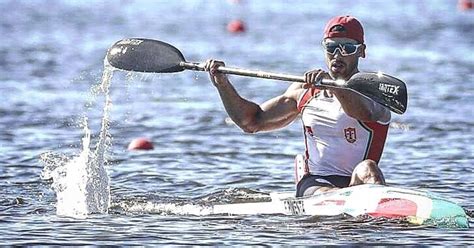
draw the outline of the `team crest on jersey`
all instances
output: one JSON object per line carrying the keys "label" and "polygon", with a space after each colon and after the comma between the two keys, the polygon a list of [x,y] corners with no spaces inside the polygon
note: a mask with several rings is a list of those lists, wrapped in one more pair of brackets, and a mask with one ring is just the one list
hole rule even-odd
{"label": "team crest on jersey", "polygon": [[357,137],[356,136],[356,129],[352,127],[350,127],[345,129],[344,128],[344,132],[346,140],[350,143],[354,143],[355,142]]}

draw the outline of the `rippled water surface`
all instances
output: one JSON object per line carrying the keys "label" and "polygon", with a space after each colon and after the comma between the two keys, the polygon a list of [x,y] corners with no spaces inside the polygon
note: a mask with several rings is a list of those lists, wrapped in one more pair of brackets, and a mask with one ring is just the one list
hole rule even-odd
{"label": "rippled water surface", "polygon": [[[245,134],[226,120],[227,116],[216,92],[205,73],[189,72],[161,75],[115,72],[110,87],[110,130],[111,142],[106,169],[110,178],[110,206],[107,214],[94,214],[81,219],[56,215],[57,198],[50,179],[40,178],[44,166],[39,156],[47,151],[71,157],[81,154],[85,116],[91,133],[92,145],[96,144],[102,124],[105,95],[94,93],[100,83],[106,49],[117,40],[127,37],[144,37],[164,40],[178,47],[189,61],[203,61],[209,58],[220,58],[230,66],[298,74],[310,69],[324,66],[323,54],[319,46],[323,26],[331,16],[348,13],[359,17],[366,29],[367,57],[359,65],[363,71],[382,71],[406,80],[409,90],[409,105],[406,115],[395,115],[381,164],[389,184],[434,192],[455,201],[468,210],[474,210],[473,138],[474,56],[471,49],[474,39],[474,11],[459,11],[454,0],[434,1],[310,1],[219,1],[0,1],[0,30],[3,38],[0,44],[0,221],[0,244],[89,244],[146,245],[150,244],[227,245],[401,244],[443,244],[474,245],[474,229],[448,229],[410,225],[402,222],[340,216],[333,217],[243,216],[182,216],[160,213],[141,206],[158,201],[177,202],[216,198],[225,200],[229,193],[293,191],[293,158],[304,151],[300,121],[280,131],[257,134]],[[244,97],[260,102],[283,92],[288,84],[273,81],[232,77],[234,84]],[[132,152],[127,150],[128,143],[136,137],[147,137],[154,141],[155,150]],[[229,34],[225,24],[236,18],[246,21],[247,31],[241,34]]]}

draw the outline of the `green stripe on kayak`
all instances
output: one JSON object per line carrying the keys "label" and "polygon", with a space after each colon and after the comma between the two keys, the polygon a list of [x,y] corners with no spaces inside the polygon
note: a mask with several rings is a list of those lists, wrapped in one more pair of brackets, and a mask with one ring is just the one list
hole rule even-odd
{"label": "green stripe on kayak", "polygon": [[456,204],[445,200],[437,199],[432,199],[433,203],[433,207],[429,219],[425,221],[425,224],[432,224],[437,226],[446,227],[469,228],[469,224],[466,213],[463,208]]}

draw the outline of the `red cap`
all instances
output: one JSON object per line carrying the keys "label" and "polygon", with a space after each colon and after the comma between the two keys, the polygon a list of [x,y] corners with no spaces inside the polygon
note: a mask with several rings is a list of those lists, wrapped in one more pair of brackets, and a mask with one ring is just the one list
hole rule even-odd
{"label": "red cap", "polygon": [[[364,33],[363,28],[360,22],[354,17],[346,15],[348,16],[337,16],[331,19],[326,25],[324,31],[324,35],[323,39],[328,38],[334,38],[334,37],[354,39],[360,43],[364,43]],[[340,26],[343,28],[335,28],[335,26]]]}

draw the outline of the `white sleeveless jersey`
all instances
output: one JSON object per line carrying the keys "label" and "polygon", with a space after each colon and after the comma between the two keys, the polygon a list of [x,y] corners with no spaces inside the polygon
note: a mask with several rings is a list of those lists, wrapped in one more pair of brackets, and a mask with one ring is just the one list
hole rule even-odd
{"label": "white sleeveless jersey", "polygon": [[329,91],[312,88],[304,91],[298,101],[298,108],[300,112],[304,128],[304,133],[306,149],[305,158],[305,173],[325,176],[330,175],[351,176],[354,169],[357,164],[366,159],[371,159],[378,163],[382,153],[388,130],[389,123],[369,122],[363,122],[355,119],[347,115],[343,110],[341,105],[336,96],[332,95]]}

